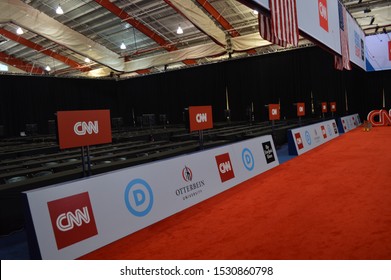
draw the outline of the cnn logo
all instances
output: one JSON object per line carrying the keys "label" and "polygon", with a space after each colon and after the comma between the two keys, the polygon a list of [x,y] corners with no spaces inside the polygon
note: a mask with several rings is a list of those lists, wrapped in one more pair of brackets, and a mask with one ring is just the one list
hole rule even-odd
{"label": "cnn logo", "polygon": [[221,182],[224,182],[229,180],[235,177],[234,172],[230,158],[229,153],[224,153],[226,154],[222,154],[215,157],[217,165],[221,180]]}
{"label": "cnn logo", "polygon": [[82,136],[88,134],[90,135],[94,133],[98,135],[99,131],[98,121],[93,121],[95,122],[89,121],[88,123],[86,122],[77,122],[74,126],[74,131],[76,134],[77,135]]}
{"label": "cnn logo", "polygon": [[206,123],[208,121],[207,114],[205,113],[200,113],[196,114],[196,122],[199,123]]}

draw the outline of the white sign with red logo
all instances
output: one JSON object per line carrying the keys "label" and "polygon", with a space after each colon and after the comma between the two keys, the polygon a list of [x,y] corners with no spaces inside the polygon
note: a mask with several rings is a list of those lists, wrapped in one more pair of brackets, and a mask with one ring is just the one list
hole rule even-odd
{"label": "white sign with red logo", "polygon": [[26,220],[31,220],[34,227],[27,230],[35,233],[37,243],[31,245],[40,250],[31,252],[34,258],[53,259],[74,259],[122,238],[233,187],[278,165],[278,160],[272,137],[268,135],[220,147],[156,162],[123,169],[116,171],[70,182],[30,191],[24,193],[31,214],[26,216]]}
{"label": "white sign with red logo", "polygon": [[333,139],[339,136],[337,125],[335,120],[326,121],[314,124],[293,129],[288,133],[288,144],[289,154],[294,155],[300,155]]}
{"label": "white sign with red logo", "polygon": [[351,130],[356,128],[362,124],[360,118],[358,114],[353,114],[351,115],[345,116],[338,119],[338,126],[340,133],[345,133]]}

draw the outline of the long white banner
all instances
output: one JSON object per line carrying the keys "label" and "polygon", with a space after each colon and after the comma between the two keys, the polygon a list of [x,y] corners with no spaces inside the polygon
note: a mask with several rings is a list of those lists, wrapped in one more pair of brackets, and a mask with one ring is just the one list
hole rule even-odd
{"label": "long white banner", "polygon": [[294,129],[288,132],[288,142],[289,154],[294,155],[300,155],[312,149],[333,139],[339,136],[337,125],[335,120],[326,121],[310,125]]}
{"label": "long white banner", "polygon": [[356,128],[361,125],[361,121],[359,115],[357,114],[353,114],[351,115],[345,116],[338,119],[338,124],[339,132],[341,133],[345,133],[351,130]]}
{"label": "long white banner", "polygon": [[220,193],[278,165],[278,160],[272,137],[269,135],[237,143],[157,162],[124,169],[84,179],[30,191],[24,193],[30,212],[26,218],[31,219],[36,240],[30,247],[36,247],[40,250],[32,254],[43,259],[74,259],[126,236]]}

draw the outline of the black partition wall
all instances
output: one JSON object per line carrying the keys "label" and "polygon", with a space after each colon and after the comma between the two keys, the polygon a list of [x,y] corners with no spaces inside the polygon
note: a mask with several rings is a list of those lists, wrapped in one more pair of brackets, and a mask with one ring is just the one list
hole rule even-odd
{"label": "black partition wall", "polygon": [[345,92],[347,93],[349,113],[360,113],[363,118],[370,110],[382,108],[383,88],[386,96],[386,108],[391,107],[391,71],[368,73],[354,66],[352,71],[338,71],[333,68],[334,57],[318,47],[310,47],[296,50],[238,59],[179,70],[175,70],[119,81],[108,79],[75,79],[67,78],[1,75],[0,112],[0,125],[4,126],[9,136],[16,135],[25,129],[25,124],[38,124],[38,133],[48,133],[48,121],[55,118],[54,113],[59,110],[111,109],[111,117],[122,117],[125,123],[132,121],[132,110],[137,117],[143,114],[166,114],[170,123],[181,123],[183,119],[183,108],[192,105],[213,105],[214,121],[224,121],[224,110],[226,106],[225,94],[227,88],[232,120],[245,120],[247,108],[253,103],[256,121],[267,120],[267,112],[265,104],[281,102],[281,117],[292,118],[296,116],[295,108],[292,104],[298,101],[306,102],[306,114],[311,115],[311,91],[315,110],[313,117],[320,116],[320,102],[337,102],[338,115],[345,115]]}

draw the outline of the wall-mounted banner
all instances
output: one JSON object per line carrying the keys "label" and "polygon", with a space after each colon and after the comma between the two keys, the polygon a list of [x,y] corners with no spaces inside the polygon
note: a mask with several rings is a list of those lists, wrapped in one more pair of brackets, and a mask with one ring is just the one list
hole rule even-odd
{"label": "wall-mounted banner", "polygon": [[297,103],[297,115],[298,117],[305,116],[305,103]]}
{"label": "wall-mounted banner", "polygon": [[280,105],[278,104],[270,104],[268,105],[269,111],[269,120],[280,120]]}
{"label": "wall-mounted banner", "polygon": [[373,126],[391,126],[391,109],[388,113],[386,109],[382,109],[380,110],[374,110],[369,113],[367,117],[367,119],[372,125]]}
{"label": "wall-mounted banner", "polygon": [[356,128],[362,124],[360,118],[358,114],[353,114],[351,115],[345,116],[340,118],[339,117],[337,121],[339,132],[341,133],[345,133],[351,130]]}
{"label": "wall-mounted banner", "polygon": [[348,37],[349,47],[350,61],[354,63],[362,69],[366,70],[365,46],[365,34],[357,23],[355,19],[348,13],[346,13],[347,18],[348,30]]}
{"label": "wall-mounted banner", "polygon": [[294,129],[288,131],[288,149],[290,155],[300,155],[312,149],[333,139],[339,136],[337,125],[335,120],[330,120],[315,124]]}
{"label": "wall-mounted banner", "polygon": [[327,102],[322,102],[321,105],[321,109],[322,113],[327,113]]}
{"label": "wall-mounted banner", "polygon": [[30,243],[30,248],[39,248],[31,251],[34,258],[53,259],[74,259],[113,242],[172,215],[216,195],[268,170],[279,165],[278,159],[272,137],[268,135],[229,145],[169,159],[119,170],[108,173],[30,191],[23,193],[29,212],[26,216],[26,221],[32,222],[33,228],[28,228],[29,236],[33,231],[36,242]]}
{"label": "wall-mounted banner", "polygon": [[336,110],[336,102],[330,102],[330,111],[332,112],[336,112],[337,108]]}
{"label": "wall-mounted banner", "polygon": [[378,71],[387,70],[391,69],[391,49],[390,51],[391,45],[390,40],[387,34],[380,33],[382,34],[378,34],[365,37],[366,51],[366,71]]}
{"label": "wall-mounted banner", "polygon": [[59,145],[61,149],[85,146],[109,143],[113,142],[112,141],[110,110],[89,110],[85,111],[61,111],[57,112],[57,121],[58,127]]}
{"label": "wall-mounted banner", "polygon": [[196,131],[214,128],[213,127],[212,106],[189,106],[189,118],[190,132],[195,131]]}

